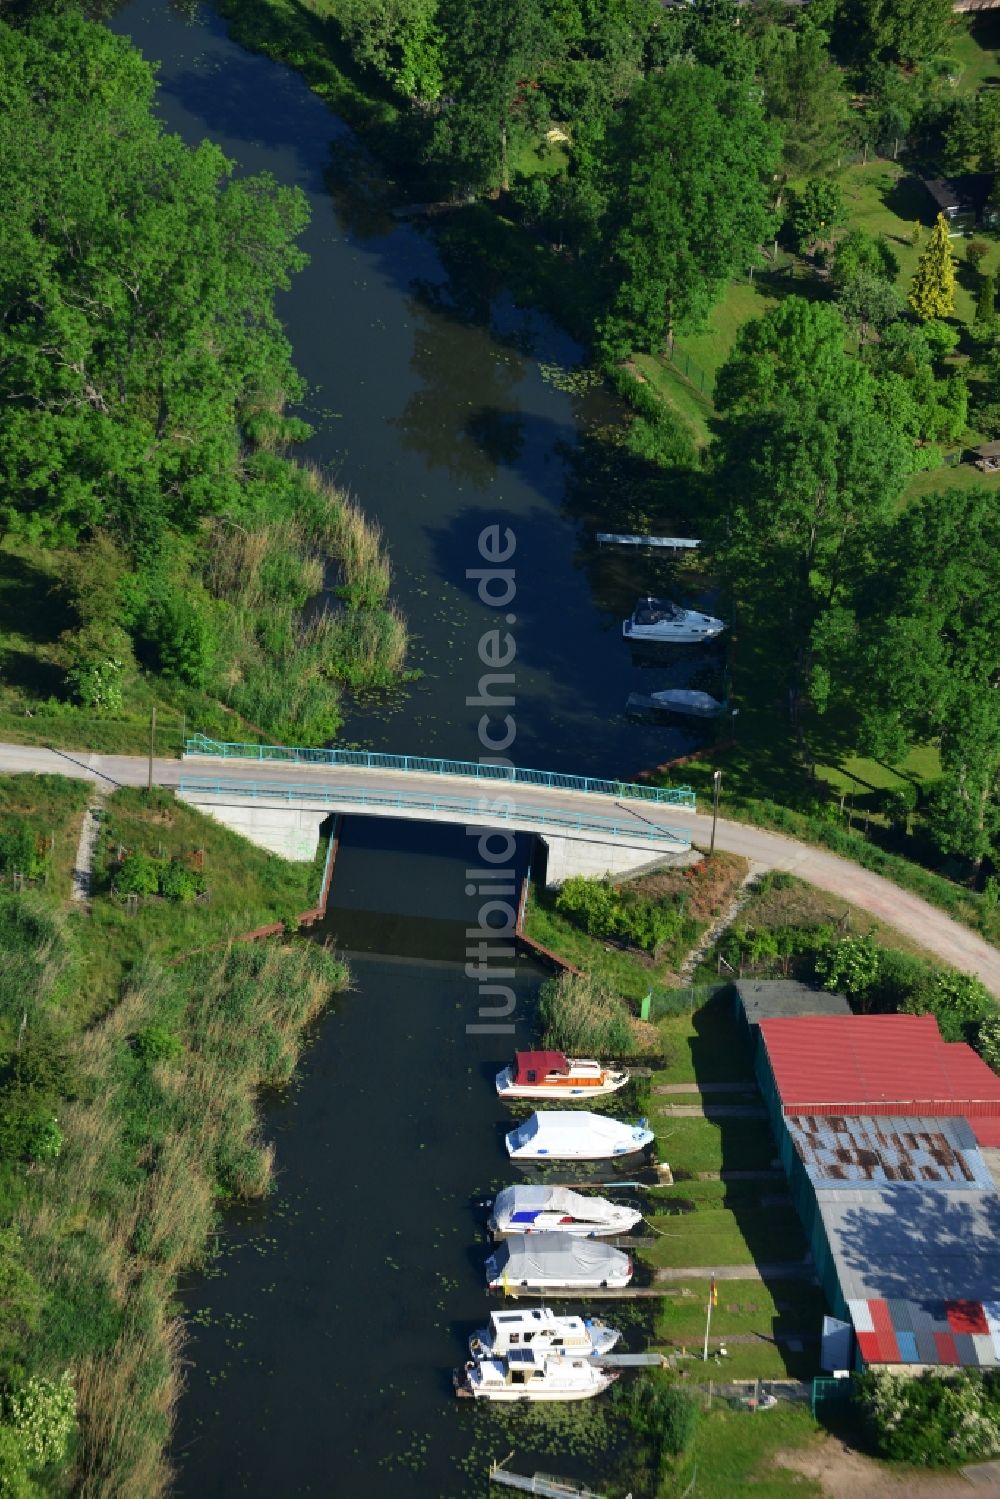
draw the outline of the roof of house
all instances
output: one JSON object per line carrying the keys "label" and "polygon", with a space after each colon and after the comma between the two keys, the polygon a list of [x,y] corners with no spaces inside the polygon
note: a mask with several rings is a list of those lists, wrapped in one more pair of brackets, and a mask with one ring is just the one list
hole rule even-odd
{"label": "roof of house", "polygon": [[754,1025],[767,1018],[843,1014],[852,1013],[847,1000],[842,994],[829,992],[792,980],[753,980],[740,978],[735,987],[748,1021]]}
{"label": "roof of house", "polygon": [[994,1191],[994,1181],[976,1143],[972,1128],[965,1119],[954,1117],[937,1119],[885,1116],[811,1116],[786,1118],[789,1134],[809,1177],[816,1189],[848,1186],[875,1191],[891,1183],[925,1188]]}
{"label": "roof of house", "polygon": [[931,1117],[980,1114],[1000,1116],[1000,1080],[965,1043],[944,1043],[934,1015],[858,1015],[762,1019],[760,1032],[785,1114],[797,1115],[850,1114],[888,1114]]}

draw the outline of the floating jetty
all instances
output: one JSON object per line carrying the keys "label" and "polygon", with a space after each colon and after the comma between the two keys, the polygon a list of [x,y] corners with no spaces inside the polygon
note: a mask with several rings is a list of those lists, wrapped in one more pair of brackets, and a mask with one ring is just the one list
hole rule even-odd
{"label": "floating jetty", "polygon": [[618,545],[659,548],[669,550],[691,550],[699,548],[702,544],[700,539],[672,537],[657,537],[612,533],[597,533],[596,538],[599,543],[605,545]]}
{"label": "floating jetty", "polygon": [[524,1492],[545,1496],[549,1499],[603,1499],[601,1496],[588,1489],[576,1487],[571,1483],[545,1474],[536,1474],[530,1477],[511,1472],[501,1465],[493,1464],[490,1469],[489,1477],[491,1482]]}

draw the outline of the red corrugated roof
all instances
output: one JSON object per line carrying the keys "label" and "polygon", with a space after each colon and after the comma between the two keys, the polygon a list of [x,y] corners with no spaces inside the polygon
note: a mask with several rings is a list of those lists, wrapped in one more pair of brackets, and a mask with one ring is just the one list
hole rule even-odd
{"label": "red corrugated roof", "polygon": [[984,1147],[1000,1147],[1000,1117],[996,1116],[974,1115],[968,1119],[978,1144]]}
{"label": "red corrugated roof", "polygon": [[990,1114],[1000,1116],[1000,1080],[964,1043],[944,1043],[932,1014],[771,1018],[760,1022],[760,1031],[786,1114],[891,1113],[934,1116]]}

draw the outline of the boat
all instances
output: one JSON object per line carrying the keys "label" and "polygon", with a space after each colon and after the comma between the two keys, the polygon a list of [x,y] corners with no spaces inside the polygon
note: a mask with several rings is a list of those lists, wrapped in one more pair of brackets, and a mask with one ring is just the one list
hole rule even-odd
{"label": "boat", "polygon": [[577,1097],[594,1098],[615,1092],[629,1082],[629,1072],[613,1069],[591,1059],[569,1058],[559,1051],[521,1051],[516,1053],[513,1065],[504,1068],[496,1077],[497,1093],[503,1098],[546,1099],[560,1100]]}
{"label": "boat", "polygon": [[606,1390],[618,1376],[619,1371],[602,1369],[586,1358],[561,1359],[549,1357],[530,1348],[513,1349],[505,1358],[472,1361],[454,1375],[456,1394],[461,1397],[483,1398],[498,1401],[567,1401],[588,1399]]}
{"label": "boat", "polygon": [[610,1352],[620,1339],[621,1332],[598,1319],[585,1319],[579,1316],[560,1316],[547,1307],[491,1312],[489,1328],[480,1329],[470,1337],[469,1347],[472,1358],[478,1360],[507,1356],[516,1347],[530,1347],[536,1350],[543,1350],[551,1357],[600,1357]]}
{"label": "boat", "polygon": [[628,693],[627,712],[659,712],[663,714],[683,714],[689,718],[717,718],[727,710],[727,703],[722,703],[710,693],[703,693],[687,687],[669,687],[661,693],[649,693],[648,697],[641,693]]}
{"label": "boat", "polygon": [[551,1110],[534,1114],[506,1136],[507,1153],[514,1159],[535,1160],[597,1160],[629,1155],[642,1150],[653,1142],[654,1136],[643,1119],[636,1125],[587,1111]]}
{"label": "boat", "polygon": [[630,617],[623,622],[623,637],[636,642],[693,643],[709,640],[719,635],[726,628],[723,621],[698,611],[688,610],[668,600],[646,597],[638,601]]}
{"label": "boat", "polygon": [[557,1232],[513,1236],[504,1240],[486,1260],[487,1283],[490,1290],[527,1289],[531,1290],[621,1288],[628,1284],[633,1274],[633,1264],[629,1255],[598,1240],[580,1238]]}
{"label": "boat", "polygon": [[519,1184],[503,1188],[496,1197],[488,1221],[489,1230],[499,1235],[535,1233],[545,1231],[557,1231],[580,1237],[597,1237],[629,1232],[642,1220],[642,1210],[627,1205],[614,1203],[604,1198],[576,1192],[565,1187]]}

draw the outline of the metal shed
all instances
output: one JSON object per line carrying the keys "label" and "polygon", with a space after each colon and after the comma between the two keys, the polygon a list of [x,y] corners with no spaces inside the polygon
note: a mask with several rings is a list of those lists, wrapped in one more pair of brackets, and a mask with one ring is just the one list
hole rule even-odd
{"label": "metal shed", "polygon": [[793,980],[758,980],[741,978],[733,983],[735,1017],[742,1033],[749,1038],[755,1049],[758,1042],[758,1028],[762,1020],[778,1018],[811,1017],[826,1015],[848,1015],[852,1013],[846,997],[838,993],[833,993]]}

